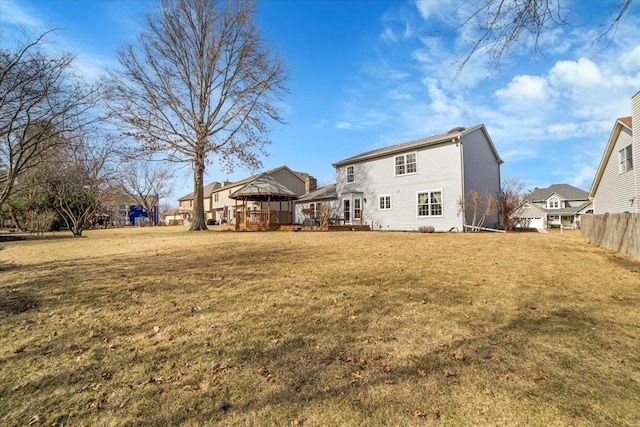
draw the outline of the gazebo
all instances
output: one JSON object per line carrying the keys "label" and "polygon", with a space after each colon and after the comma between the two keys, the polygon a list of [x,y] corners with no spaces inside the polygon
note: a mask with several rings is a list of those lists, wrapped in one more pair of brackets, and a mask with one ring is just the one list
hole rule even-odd
{"label": "gazebo", "polygon": [[[229,197],[236,200],[235,230],[248,231],[256,231],[277,230],[282,225],[293,224],[292,201],[298,198],[293,192],[269,175],[262,174],[229,195]],[[283,202],[286,202],[286,210],[283,209]],[[248,205],[252,201],[253,209]],[[239,207],[239,202],[243,203]]]}

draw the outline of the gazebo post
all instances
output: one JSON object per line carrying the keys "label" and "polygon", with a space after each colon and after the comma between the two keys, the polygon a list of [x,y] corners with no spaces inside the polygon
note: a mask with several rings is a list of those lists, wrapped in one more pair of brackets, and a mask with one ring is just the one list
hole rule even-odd
{"label": "gazebo post", "polygon": [[237,219],[238,205],[237,201],[239,200],[235,199],[235,203],[234,220],[234,225],[235,231],[237,231],[239,230],[238,217]]}
{"label": "gazebo post", "polygon": [[247,229],[247,223],[248,211],[248,207],[246,198],[243,198],[243,202],[244,220],[244,226],[245,232]]}
{"label": "gazebo post", "polygon": [[268,202],[267,209],[267,227],[270,227],[271,222],[270,219],[270,209],[271,211],[270,205],[271,197],[269,194],[268,197],[267,204]]}

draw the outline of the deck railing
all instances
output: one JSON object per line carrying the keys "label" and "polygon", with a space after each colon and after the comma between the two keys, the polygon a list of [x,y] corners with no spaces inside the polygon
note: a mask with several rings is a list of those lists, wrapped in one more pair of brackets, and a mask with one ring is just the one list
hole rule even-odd
{"label": "deck railing", "polygon": [[245,224],[245,214],[246,216],[246,224],[255,225],[282,224],[291,224],[292,222],[291,213],[287,211],[277,211],[258,210],[254,211],[236,212],[236,223],[240,225]]}

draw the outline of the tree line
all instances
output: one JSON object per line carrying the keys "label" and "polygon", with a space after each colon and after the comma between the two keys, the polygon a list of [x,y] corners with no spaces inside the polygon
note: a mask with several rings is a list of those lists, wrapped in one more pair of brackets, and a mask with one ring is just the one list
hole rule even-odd
{"label": "tree line", "polygon": [[[174,164],[184,164],[192,167],[194,204],[191,230],[206,230],[203,200],[204,170],[215,159],[223,170],[230,172],[239,164],[258,169],[264,156],[271,124],[284,122],[278,107],[288,91],[286,84],[290,74],[284,62],[262,37],[255,23],[255,3],[251,0],[159,0],[158,7],[147,15],[145,30],[139,35],[136,44],[126,44],[117,51],[118,68],[106,71],[99,83],[88,84],[75,74],[73,53],[53,53],[45,48],[52,30],[32,38],[26,37],[13,48],[0,47],[0,212],[36,231],[62,224],[78,235],[120,196],[124,195],[148,212],[169,192]],[[514,44],[528,35],[534,42],[534,53],[539,51],[538,39],[543,32],[569,23],[570,9],[564,8],[562,0],[476,0],[461,3],[458,30],[469,27],[476,36],[460,63],[463,68],[471,56],[486,50],[488,59],[498,63]],[[598,35],[597,41],[614,32],[633,0],[615,0],[609,25]],[[504,200],[496,200],[507,227],[508,215]],[[481,222],[485,214],[476,209],[478,216],[473,222]],[[466,203],[479,207],[478,196]],[[515,193],[512,205],[517,204],[519,195]]]}
{"label": "tree line", "polygon": [[192,230],[206,229],[203,201],[204,170],[214,157],[227,172],[239,163],[257,169],[268,142],[269,123],[282,121],[277,106],[286,90],[287,71],[282,61],[262,38],[254,22],[254,2],[242,0],[160,0],[157,9],[148,15],[146,30],[140,34],[135,45],[125,45],[116,52],[120,67],[107,71],[98,83],[88,84],[74,74],[72,53],[53,54],[44,48],[51,31],[19,43],[16,48],[0,48],[0,208],[20,227],[25,226],[35,231],[62,224],[78,235],[111,205],[124,196],[149,213],[168,192],[175,162],[190,164],[194,175],[194,206]]}

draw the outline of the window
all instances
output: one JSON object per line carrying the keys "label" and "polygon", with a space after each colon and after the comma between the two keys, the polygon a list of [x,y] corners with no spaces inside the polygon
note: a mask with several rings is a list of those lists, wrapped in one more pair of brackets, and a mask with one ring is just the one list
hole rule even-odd
{"label": "window", "polygon": [[344,200],[343,201],[343,213],[344,221],[346,222],[350,221],[350,200],[346,199]]}
{"label": "window", "polygon": [[355,182],[355,167],[353,166],[349,166],[346,168],[347,178],[347,183],[351,183]]}
{"label": "window", "polygon": [[633,165],[632,146],[630,145],[619,151],[620,174],[621,173],[629,171],[633,169]]}
{"label": "window", "polygon": [[380,195],[379,198],[379,210],[390,210],[391,208],[391,196],[389,195]]}
{"label": "window", "polygon": [[353,200],[354,210],[353,212],[354,220],[361,220],[362,209],[361,208],[361,199],[357,198]]}
{"label": "window", "polygon": [[219,193],[215,193],[214,196],[214,202],[218,202],[219,200]]}
{"label": "window", "polygon": [[400,155],[395,157],[395,176],[401,175],[417,173],[416,153],[408,153],[410,154]]}
{"label": "window", "polygon": [[443,214],[442,191],[428,191],[418,193],[417,198],[418,198],[417,203],[418,217],[437,216],[442,216]]}
{"label": "window", "polygon": [[560,207],[560,203],[558,198],[554,196],[547,200],[547,208],[550,209],[559,209]]}
{"label": "window", "polygon": [[309,214],[310,218],[317,218],[316,213],[317,215],[316,203],[310,203],[309,206]]}

